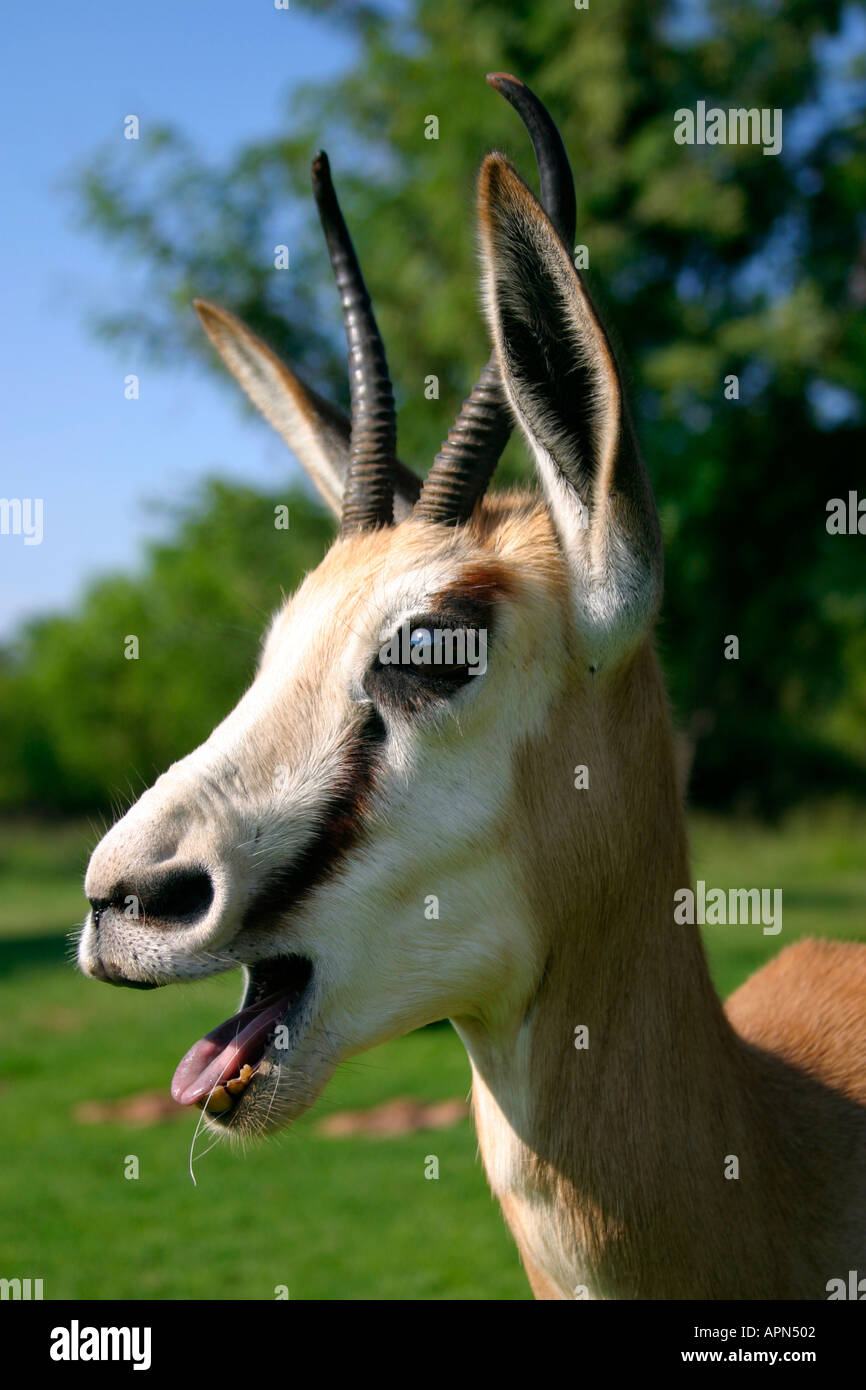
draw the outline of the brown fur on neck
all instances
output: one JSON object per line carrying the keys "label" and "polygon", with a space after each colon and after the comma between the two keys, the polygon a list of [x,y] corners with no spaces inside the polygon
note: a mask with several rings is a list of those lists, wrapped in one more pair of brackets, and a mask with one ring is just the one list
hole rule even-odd
{"label": "brown fur on neck", "polygon": [[[525,843],[525,911],[546,939],[546,964],[535,994],[507,1044],[477,1035],[470,1040],[481,1151],[538,1297],[588,1297],[709,1298],[822,1297],[840,1241],[854,1262],[863,1242],[846,1210],[850,1200],[837,1136],[850,1134],[852,1146],[866,1138],[865,1114],[836,1090],[771,1054],[772,1037],[756,1048],[734,1031],[712,986],[698,929],[673,922],[674,890],[690,884],[683,810],[677,786],[666,698],[653,652],[647,643],[620,675],[604,688],[581,665],[579,651],[548,729],[525,748],[513,814]],[[589,788],[574,789],[573,768],[588,766]],[[589,1048],[574,1047],[575,1028],[589,1028]],[[733,1156],[739,1162],[739,1178],[724,1176]],[[748,1007],[737,1021],[749,1036]],[[810,1210],[803,1210],[803,1189],[811,1192]]]}

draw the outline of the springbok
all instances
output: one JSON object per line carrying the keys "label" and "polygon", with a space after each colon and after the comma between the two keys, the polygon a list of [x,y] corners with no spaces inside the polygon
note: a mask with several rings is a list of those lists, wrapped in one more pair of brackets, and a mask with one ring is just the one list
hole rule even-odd
{"label": "springbok", "polygon": [[[488,77],[527,125],[540,171],[541,203],[499,152],[482,163],[478,199],[484,295],[494,352],[423,483],[396,459],[395,413],[384,351],[323,153],[313,161],[313,187],[345,315],[351,385],[352,425],[226,310],[198,302],[204,329],[242,387],[290,445],[341,522],[339,538],[272,621],[252,687],[201,747],[169,768],[105,836],[92,855],[84,887],[92,906],[80,940],[79,967],[94,979],[146,989],[244,967],[241,1010],[194,1045],[179,1064],[171,1091],[180,1104],[203,1106],[214,1133],[249,1137],[283,1128],[313,1104],[342,1060],[439,1019],[451,1019],[472,1061],[474,1109],[484,1164],[538,1298],[825,1298],[829,1280],[866,1269],[866,946],[807,940],[788,948],[721,1005],[711,983],[698,930],[675,922],[673,896],[691,880],[668,708],[652,641],[663,586],[660,526],[610,346],[574,264],[575,192],[563,144],[544,106],[512,76]],[[531,448],[543,490],[484,496],[515,417]],[[470,637],[489,643],[486,672],[467,658]]]}

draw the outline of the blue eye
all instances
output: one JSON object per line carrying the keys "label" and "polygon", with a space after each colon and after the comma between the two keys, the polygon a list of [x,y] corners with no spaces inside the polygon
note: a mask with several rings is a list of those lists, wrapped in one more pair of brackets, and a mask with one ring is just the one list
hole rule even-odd
{"label": "blue eye", "polygon": [[410,634],[409,642],[411,647],[419,648],[432,646],[432,634],[428,629],[422,628],[416,628]]}

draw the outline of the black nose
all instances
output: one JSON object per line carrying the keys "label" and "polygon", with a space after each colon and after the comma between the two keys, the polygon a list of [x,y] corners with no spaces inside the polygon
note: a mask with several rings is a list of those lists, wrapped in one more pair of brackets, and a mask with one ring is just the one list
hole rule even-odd
{"label": "black nose", "polygon": [[206,912],[213,901],[214,891],[213,883],[207,871],[198,867],[172,868],[159,875],[153,874],[134,883],[130,880],[117,885],[108,897],[92,898],[91,904],[97,917],[109,907],[131,918],[156,919],[163,923],[189,925]]}

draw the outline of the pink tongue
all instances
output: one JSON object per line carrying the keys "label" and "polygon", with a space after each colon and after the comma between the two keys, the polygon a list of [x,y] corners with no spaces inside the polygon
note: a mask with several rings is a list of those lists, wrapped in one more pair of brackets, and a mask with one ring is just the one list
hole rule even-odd
{"label": "pink tongue", "polygon": [[237,1075],[245,1063],[252,1063],[260,1058],[268,1034],[280,1020],[287,1008],[287,999],[282,997],[264,1008],[246,1010],[221,1025],[195,1044],[185,1055],[176,1069],[171,1086],[172,1097],[181,1105],[189,1106],[206,1096],[219,1084]]}

